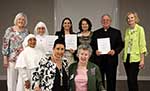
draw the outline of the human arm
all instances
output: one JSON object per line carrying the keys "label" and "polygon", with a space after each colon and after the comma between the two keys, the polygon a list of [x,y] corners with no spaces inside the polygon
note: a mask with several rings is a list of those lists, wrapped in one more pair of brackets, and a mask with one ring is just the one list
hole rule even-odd
{"label": "human arm", "polygon": [[20,68],[19,70],[19,74],[22,76],[24,85],[25,85],[25,88],[29,89],[30,87],[31,82],[30,81],[28,76],[27,69],[25,68]]}
{"label": "human arm", "polygon": [[141,54],[139,66],[139,69],[143,69],[144,67],[144,54]]}
{"label": "human arm", "polygon": [[102,77],[99,69],[97,65],[96,68],[96,83],[97,91],[106,91],[103,85],[102,81]]}
{"label": "human arm", "polygon": [[2,49],[3,59],[3,67],[6,68],[9,66],[8,58],[9,52],[10,41],[9,40],[10,36],[9,38],[10,32],[10,28],[8,28],[5,33],[3,37]]}
{"label": "human arm", "polygon": [[115,32],[114,33],[114,34],[111,35],[111,42],[112,40],[111,45],[112,49],[108,52],[109,53],[107,54],[112,56],[116,54],[117,55],[121,52],[124,47],[124,43],[122,39],[122,36],[120,30],[116,30],[111,33]]}
{"label": "human arm", "polygon": [[3,56],[3,66],[4,68],[8,68],[9,65],[8,58],[7,56]]}
{"label": "human arm", "polygon": [[144,57],[146,53],[147,55],[146,42],[145,35],[144,30],[144,29],[145,28],[141,27],[139,39],[140,53],[141,54],[140,57],[139,69],[143,69],[144,67]]}

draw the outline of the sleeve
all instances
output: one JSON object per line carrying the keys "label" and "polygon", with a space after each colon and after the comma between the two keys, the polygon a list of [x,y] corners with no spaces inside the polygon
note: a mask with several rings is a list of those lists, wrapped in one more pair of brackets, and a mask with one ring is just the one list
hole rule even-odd
{"label": "sleeve", "polygon": [[19,69],[19,73],[20,73],[22,77],[24,82],[28,80],[29,80],[26,68],[21,68]]}
{"label": "sleeve", "polygon": [[96,83],[97,91],[106,91],[103,86],[102,81],[102,77],[99,69],[97,65],[96,68]]}
{"label": "sleeve", "polygon": [[146,53],[147,52],[146,45],[146,41],[145,36],[144,29],[145,28],[141,27],[139,39],[140,51],[141,55],[142,53]]}
{"label": "sleeve", "polygon": [[25,68],[27,67],[26,62],[25,56],[26,58],[24,51],[22,51],[19,55],[16,61],[15,69],[16,68],[17,69],[19,69],[22,68],[20,69]]}
{"label": "sleeve", "polygon": [[10,39],[10,34],[11,30],[10,32],[11,28],[8,28],[5,33],[3,37],[2,50],[2,54],[5,56],[7,56],[9,53]]}
{"label": "sleeve", "polygon": [[40,61],[38,66],[35,70],[32,75],[32,89],[36,88],[34,87],[36,86],[40,86],[40,83],[43,76],[44,70],[44,68],[42,66],[41,61]]}
{"label": "sleeve", "polygon": [[114,49],[117,55],[118,54],[119,54],[124,47],[124,42],[123,42],[121,33],[118,29],[118,36],[116,40],[117,41],[117,45],[115,49]]}

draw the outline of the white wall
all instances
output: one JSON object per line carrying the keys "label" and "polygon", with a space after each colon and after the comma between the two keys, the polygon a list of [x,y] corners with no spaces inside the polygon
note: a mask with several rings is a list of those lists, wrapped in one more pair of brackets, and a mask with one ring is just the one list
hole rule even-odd
{"label": "white wall", "polygon": [[79,31],[78,28],[78,24],[80,20],[82,17],[86,17],[90,19],[92,23],[93,26],[92,29],[95,30],[101,27],[100,21],[101,15],[105,14],[106,13],[110,14],[112,17],[113,21],[112,25],[116,27],[118,27],[118,10],[117,6],[118,8],[117,0],[55,0],[55,11],[54,9],[55,13],[55,31],[59,31],[60,29],[61,23],[64,17],[70,17],[72,19],[74,31],[75,32]]}

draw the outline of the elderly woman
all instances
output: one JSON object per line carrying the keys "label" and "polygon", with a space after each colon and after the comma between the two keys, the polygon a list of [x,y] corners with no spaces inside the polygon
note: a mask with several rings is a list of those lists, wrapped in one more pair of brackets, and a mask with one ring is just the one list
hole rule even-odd
{"label": "elderly woman", "polygon": [[46,37],[49,33],[48,34],[48,30],[45,23],[40,21],[40,22],[37,23],[34,30],[34,33],[36,37],[37,42],[36,47],[38,49],[42,52],[44,53],[48,52],[46,45],[47,45],[46,38]]}
{"label": "elderly woman", "polygon": [[128,12],[126,18],[126,19],[128,26],[126,29],[125,36],[125,42],[124,55],[123,59],[124,61],[124,65],[127,76],[128,87],[129,91],[138,91],[138,82],[137,82],[139,70],[144,68],[144,56],[147,51],[146,47],[146,43],[144,29],[141,25],[137,24],[139,23],[139,19],[137,13],[135,12]]}
{"label": "elderly woman", "polygon": [[38,65],[39,61],[43,54],[35,48],[36,44],[36,38],[33,34],[29,34],[25,39],[23,43],[24,50],[22,51],[18,57],[17,61],[16,62],[16,67],[15,65],[16,69],[20,70],[19,71],[18,80],[17,87],[16,91],[25,91],[25,89],[31,90],[31,85],[30,87],[31,81],[32,73],[34,70]]}
{"label": "elderly woman", "polygon": [[101,76],[98,66],[94,64],[89,61],[90,55],[91,57],[92,50],[90,46],[91,45],[87,45],[83,44],[79,46],[77,52],[78,60],[79,58],[78,62],[74,63],[69,66],[69,91],[104,91],[104,89],[102,83]]}
{"label": "elderly woman", "polygon": [[18,13],[15,18],[14,21],[14,25],[12,26],[7,29],[3,38],[2,52],[3,56],[3,65],[6,69],[7,67],[7,85],[8,91],[16,91],[17,78],[18,74],[17,76],[17,70],[15,68],[16,60],[18,56],[22,50],[23,48],[22,43],[24,39],[28,34],[28,31],[26,27],[27,23],[27,16],[23,13]]}
{"label": "elderly woman", "polygon": [[32,86],[34,90],[35,91],[68,91],[68,78],[67,74],[66,69],[68,65],[67,60],[63,58],[65,50],[65,44],[64,40],[60,39],[56,39],[54,43],[53,50],[53,52],[51,56],[46,55],[45,57],[41,58],[41,59],[37,68],[33,74],[32,80],[33,82]]}

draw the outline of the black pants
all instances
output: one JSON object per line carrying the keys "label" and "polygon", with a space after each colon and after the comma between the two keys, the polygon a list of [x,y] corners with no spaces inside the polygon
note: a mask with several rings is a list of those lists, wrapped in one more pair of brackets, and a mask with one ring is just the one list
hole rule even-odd
{"label": "black pants", "polygon": [[135,62],[131,63],[129,62],[130,58],[130,54],[128,54],[127,57],[126,63],[124,63],[124,65],[127,77],[128,89],[130,91],[138,91],[138,81],[137,78],[138,80],[137,76],[138,78],[139,68],[139,62]]}
{"label": "black pants", "polygon": [[[100,59],[102,60],[98,60],[102,62],[99,63],[100,72],[101,70],[102,80],[103,84],[106,89],[107,86],[107,91],[116,91],[116,79],[117,69],[118,61],[116,60],[117,61],[111,60],[106,56],[104,56]],[[105,76],[106,78],[106,87],[105,84]]]}

